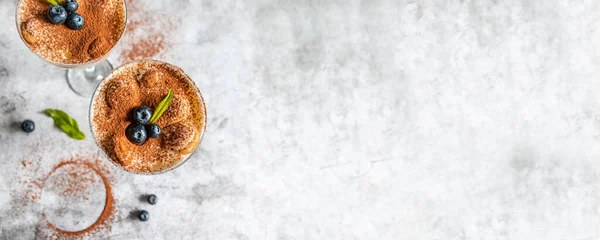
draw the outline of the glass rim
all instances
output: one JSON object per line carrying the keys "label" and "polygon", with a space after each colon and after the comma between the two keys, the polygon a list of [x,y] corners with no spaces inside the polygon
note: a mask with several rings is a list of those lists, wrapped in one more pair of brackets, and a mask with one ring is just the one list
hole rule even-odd
{"label": "glass rim", "polygon": [[123,5],[124,13],[124,19],[125,19],[122,31],[114,45],[102,56],[98,58],[90,60],[86,62],[82,63],[67,63],[55,62],[45,58],[34,52],[32,48],[28,42],[24,38],[22,32],[20,20],[21,7],[23,0],[17,0],[15,11],[15,21],[17,30],[21,39],[28,49],[38,57],[48,63],[58,67],[70,69],[75,68],[85,68],[93,66],[100,62],[106,60],[120,42],[124,35],[127,29],[128,17],[127,5],[125,0],[121,0]]}
{"label": "glass rim", "polygon": [[[157,175],[166,173],[174,170],[182,165],[190,159],[197,151],[203,139],[207,124],[207,119],[208,117],[204,98],[200,90],[191,77],[184,72],[180,67],[163,61],[151,59],[140,59],[123,64],[116,68],[99,83],[94,92],[90,100],[90,103],[88,115],[88,119],[91,133],[95,143],[105,157],[113,164],[124,171],[138,175]],[[100,145],[96,136],[95,128],[93,127],[94,105],[95,100],[97,95],[106,82],[105,80],[109,78],[115,72],[125,67],[142,62],[166,64],[171,68],[183,75],[190,84],[195,87],[195,91],[201,103],[200,106],[202,108],[204,120],[202,121],[203,125],[200,134],[200,139],[194,150],[183,159],[176,164],[160,171],[146,172],[139,172],[126,169],[125,167],[115,162]]]}

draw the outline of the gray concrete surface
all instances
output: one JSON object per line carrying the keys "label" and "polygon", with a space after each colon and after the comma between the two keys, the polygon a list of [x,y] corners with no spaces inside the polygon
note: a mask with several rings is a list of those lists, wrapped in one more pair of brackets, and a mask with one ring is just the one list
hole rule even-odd
{"label": "gray concrete surface", "polygon": [[[109,59],[118,65],[123,63],[123,54],[142,38],[156,39],[157,28],[165,32],[166,48],[151,56],[181,66],[196,82],[205,96],[210,120],[204,141],[193,159],[177,170],[160,176],[136,176],[113,169],[119,218],[109,233],[95,238],[116,239],[580,239],[599,239],[600,155],[600,3],[596,1],[490,1],[432,1],[410,0],[386,1],[309,1],[264,0],[254,1],[163,1],[133,0],[131,22],[137,23]],[[40,220],[40,206],[19,207],[20,177],[25,175],[21,159],[37,159],[46,168],[54,165],[61,157],[98,151],[91,138],[81,142],[65,138],[39,110],[56,107],[70,112],[88,133],[87,114],[89,100],[72,94],[63,78],[64,70],[44,63],[25,47],[14,28],[14,0],[0,0],[0,239],[33,239]],[[13,127],[13,122],[31,117],[38,125],[36,132],[26,135]],[[153,218],[144,224],[128,218],[128,212],[141,207],[150,209]],[[137,201],[140,193],[158,193],[161,203],[150,208]],[[155,23],[143,22],[154,17]]]}

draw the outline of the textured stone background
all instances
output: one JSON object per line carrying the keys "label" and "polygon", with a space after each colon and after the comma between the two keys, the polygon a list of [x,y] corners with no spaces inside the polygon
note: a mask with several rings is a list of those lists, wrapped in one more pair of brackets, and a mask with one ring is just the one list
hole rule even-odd
{"label": "textured stone background", "polygon": [[[158,176],[136,176],[115,170],[115,189],[120,215],[110,234],[98,238],[125,239],[577,239],[599,239],[600,214],[600,96],[600,5],[599,1],[518,0],[495,1],[355,0],[162,1],[136,0],[130,2],[132,28],[109,59],[118,65],[127,60],[126,54],[144,39],[164,48],[144,55],[178,64],[197,82],[207,102],[209,121],[205,138],[195,156],[180,169]],[[73,114],[87,133],[88,100],[72,93],[63,79],[64,70],[42,62],[23,45],[14,26],[14,0],[0,0],[0,239],[33,239],[40,216],[38,208],[19,212],[14,192],[23,170],[21,159],[41,155],[47,168],[69,154],[97,152],[91,137],[82,143],[67,138],[52,126],[51,120],[38,113],[45,108],[62,108]],[[160,204],[150,208],[152,219],[144,224],[128,218],[127,213],[142,206],[136,198],[147,191],[159,194]],[[12,122],[32,117],[39,128],[29,136],[14,128]]]}

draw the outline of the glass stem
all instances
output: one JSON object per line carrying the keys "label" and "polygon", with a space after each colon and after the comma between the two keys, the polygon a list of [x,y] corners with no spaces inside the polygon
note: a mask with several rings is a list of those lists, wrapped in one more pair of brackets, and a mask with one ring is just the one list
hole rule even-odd
{"label": "glass stem", "polygon": [[96,66],[93,66],[83,69],[85,78],[89,81],[95,81],[97,76],[96,71]]}

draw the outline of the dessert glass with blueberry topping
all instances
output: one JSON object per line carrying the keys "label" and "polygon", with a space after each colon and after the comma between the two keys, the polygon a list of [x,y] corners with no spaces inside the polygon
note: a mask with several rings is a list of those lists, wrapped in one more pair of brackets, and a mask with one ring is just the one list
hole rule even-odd
{"label": "dessert glass with blueberry topping", "polygon": [[93,97],[90,109],[90,123],[92,134],[98,145],[112,162],[126,171],[138,174],[154,174],[167,172],[179,166],[189,159],[200,143],[206,126],[206,110],[202,96],[194,81],[179,68],[175,66],[164,62],[152,60],[141,60],[126,64],[116,69],[101,83]]}
{"label": "dessert glass with blueberry topping", "polygon": [[26,46],[39,57],[49,63],[67,69],[66,79],[71,89],[81,96],[90,97],[102,79],[112,72],[113,67],[106,59],[111,50],[115,47],[123,35],[126,24],[126,11],[125,0],[106,0],[102,1],[82,0],[17,0],[16,13],[17,30]]}

